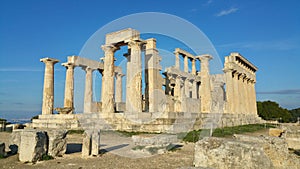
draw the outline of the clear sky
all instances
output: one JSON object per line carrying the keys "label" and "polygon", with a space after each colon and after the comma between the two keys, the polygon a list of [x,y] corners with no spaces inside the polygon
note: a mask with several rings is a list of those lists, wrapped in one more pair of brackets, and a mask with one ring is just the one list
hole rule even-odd
{"label": "clear sky", "polygon": [[[141,12],[160,12],[172,14],[187,20],[202,30],[211,41],[222,59],[231,52],[235,51],[239,52],[258,67],[256,91],[258,100],[272,100],[278,102],[282,107],[290,109],[300,107],[300,1],[296,0],[205,0],[166,0],[162,1],[154,0],[107,1],[61,0],[18,0],[0,0],[0,7],[0,117],[15,116],[41,111],[44,64],[38,60],[45,56],[56,58],[65,62],[68,55],[78,55],[82,47],[91,35],[104,25],[118,18],[131,14]],[[56,107],[63,105],[64,67],[56,66],[56,74],[62,74],[56,77]]]}

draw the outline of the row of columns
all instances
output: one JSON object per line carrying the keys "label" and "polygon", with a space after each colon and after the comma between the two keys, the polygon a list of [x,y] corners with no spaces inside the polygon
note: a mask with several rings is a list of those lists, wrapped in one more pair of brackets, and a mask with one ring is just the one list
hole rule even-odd
{"label": "row of columns", "polygon": [[[182,55],[184,59],[184,72],[188,73],[189,71],[188,60],[190,59],[192,64],[192,68],[191,73],[194,75],[196,75],[196,59],[192,57],[182,54]],[[174,52],[175,56],[175,67],[180,70],[180,52],[176,51]]]}
{"label": "row of columns", "polygon": [[[55,59],[49,58],[44,58],[40,60],[40,61],[45,63],[44,82],[42,110],[42,114],[53,114],[54,102],[54,65],[60,61]],[[66,67],[65,91],[64,96],[64,107],[72,109],[71,113],[73,112],[74,106],[74,72],[75,64],[67,62],[62,64],[62,66]],[[88,113],[92,112],[93,98],[93,71],[96,69],[93,69],[88,66],[84,66],[82,67],[85,72],[85,79],[84,102],[84,113]],[[122,102],[122,78],[124,75],[120,73],[115,73],[116,81],[116,89],[115,98],[116,102]]]}
{"label": "row of columns", "polygon": [[232,68],[234,66],[229,66],[229,64],[237,64],[234,57],[229,56],[225,58],[225,67],[224,71],[226,78],[226,112],[228,113],[257,114],[256,98],[255,85],[255,75],[253,71],[251,70],[253,72],[249,72],[247,71],[251,69],[245,69],[243,70],[249,74],[249,77],[246,73],[242,73]]}
{"label": "row of columns", "polygon": [[[198,88],[197,82],[198,83],[196,80],[189,79],[185,77],[180,77],[182,76],[178,75],[175,78],[174,95],[175,99],[179,101],[184,99],[185,98],[191,98],[189,97],[196,99],[200,96],[200,102],[201,106],[200,111],[204,113],[208,113],[211,112],[212,97],[211,92],[212,91],[210,75],[209,70],[209,62],[212,58],[212,56],[208,55],[202,55],[195,58],[201,60],[200,61],[201,65],[201,70],[199,74],[197,74],[201,77],[201,81],[198,92],[197,90]],[[175,61],[175,65],[178,69],[179,65],[179,53],[175,51],[176,63]],[[192,63],[193,63],[192,73],[193,75],[193,71],[196,75],[195,63],[195,59],[194,58]],[[185,56],[185,64],[186,66],[187,56]],[[187,68],[188,69],[189,68],[185,67],[185,72]],[[189,95],[191,91],[192,95]],[[192,90],[189,89],[192,88]]]}

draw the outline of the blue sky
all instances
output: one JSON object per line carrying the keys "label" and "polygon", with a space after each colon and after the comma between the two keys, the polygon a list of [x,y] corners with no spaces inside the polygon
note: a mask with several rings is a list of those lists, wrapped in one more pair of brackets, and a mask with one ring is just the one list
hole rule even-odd
{"label": "blue sky", "polygon": [[[41,111],[44,64],[38,61],[45,56],[56,58],[62,62],[66,62],[66,56],[79,54],[82,47],[91,35],[104,25],[118,18],[131,14],[142,12],[160,12],[172,14],[187,20],[203,31],[213,44],[222,60],[231,52],[235,51],[239,52],[258,67],[256,91],[258,100],[273,100],[279,103],[282,107],[290,109],[300,107],[300,11],[300,2],[296,0],[278,0],[274,1],[268,0],[263,1],[259,0],[250,1],[246,0],[190,0],[182,1],[178,0],[152,1],[141,0],[121,1],[113,1],[53,0],[49,1],[43,0],[0,0],[0,7],[0,117],[19,116]],[[56,65],[56,94],[56,107],[63,105],[64,68]]]}

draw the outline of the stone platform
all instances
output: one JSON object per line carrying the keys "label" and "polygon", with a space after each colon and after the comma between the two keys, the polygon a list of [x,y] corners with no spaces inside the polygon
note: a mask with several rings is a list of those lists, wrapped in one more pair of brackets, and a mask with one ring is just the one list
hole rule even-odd
{"label": "stone platform", "polygon": [[206,129],[221,127],[226,127],[250,124],[260,123],[264,122],[257,116],[252,114],[241,114],[197,113],[183,113],[179,112],[169,113],[158,113],[154,114],[142,112],[135,115],[127,113],[114,113],[112,117],[103,117],[98,113],[70,114],[39,115],[39,119],[34,119],[32,126],[35,128],[49,128],[72,129],[76,130],[81,129],[85,130],[90,129],[113,130],[141,132],[166,133],[177,133],[191,131],[191,130]]}

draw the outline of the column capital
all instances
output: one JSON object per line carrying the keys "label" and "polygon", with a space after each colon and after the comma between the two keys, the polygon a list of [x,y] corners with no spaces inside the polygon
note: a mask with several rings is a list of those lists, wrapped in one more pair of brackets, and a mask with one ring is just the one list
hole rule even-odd
{"label": "column capital", "polygon": [[41,58],[40,61],[45,63],[49,63],[49,62],[54,64],[59,62],[59,60],[53,58],[45,57],[46,58]]}
{"label": "column capital", "polygon": [[66,62],[64,63],[60,64],[68,69],[71,68],[73,68],[75,67],[75,64],[74,63]]}
{"label": "column capital", "polygon": [[93,72],[95,69],[90,68],[92,67],[87,66],[83,66],[82,68],[85,72],[89,72],[89,71]]}
{"label": "column capital", "polygon": [[118,72],[115,72],[115,76],[118,77],[122,77],[126,75]]}
{"label": "column capital", "polygon": [[208,61],[214,58],[212,56],[208,54],[203,54],[205,55],[196,56],[196,59],[199,59],[201,61]]}
{"label": "column capital", "polygon": [[109,45],[105,44],[107,45],[103,45],[102,44],[101,49],[105,52],[111,51],[109,52],[114,52],[120,48],[114,45],[108,44]]}
{"label": "column capital", "polygon": [[142,45],[146,44],[146,42],[138,40],[130,40],[128,43],[129,46],[132,47],[137,47],[141,48],[142,46]]}

